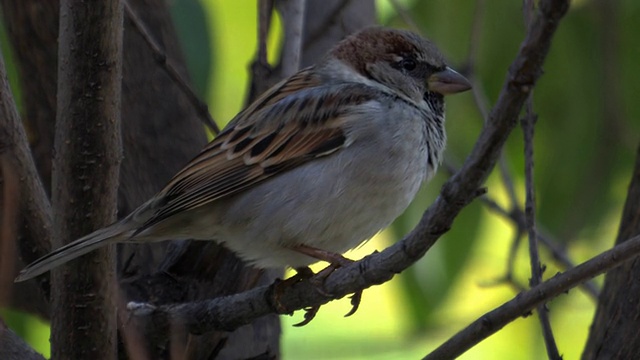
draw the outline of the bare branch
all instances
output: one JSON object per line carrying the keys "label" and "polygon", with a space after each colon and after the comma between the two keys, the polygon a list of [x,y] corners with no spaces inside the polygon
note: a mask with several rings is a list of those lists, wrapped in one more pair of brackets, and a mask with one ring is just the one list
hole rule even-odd
{"label": "bare branch", "polygon": [[[538,240],[536,226],[536,218],[535,213],[536,207],[534,177],[534,146],[533,144],[535,125],[537,118],[533,111],[533,91],[531,91],[525,105],[525,115],[521,123],[524,136],[525,180],[526,193],[525,206],[525,215],[526,229],[528,236],[530,262],[531,272],[530,287],[535,287],[541,283],[543,270],[538,251]],[[545,303],[537,305],[538,318],[540,322],[546,349],[549,359],[559,360],[561,359],[553,333],[549,317],[549,312]],[[533,12],[535,8],[532,0],[524,0],[523,5],[523,9],[526,25],[530,26]]]}
{"label": "bare branch", "polygon": [[251,65],[251,84],[247,96],[247,103],[251,102],[268,89],[276,82],[274,72],[268,61],[268,51],[267,40],[273,14],[274,0],[259,0],[258,23],[258,48],[257,57]]}
{"label": "bare branch", "polygon": [[166,52],[162,50],[160,46],[139,16],[126,0],[123,0],[125,12],[136,29],[144,39],[153,53],[155,61],[160,65],[183,92],[187,98],[192,104],[202,121],[214,134],[218,134],[220,130],[216,123],[211,116],[206,103],[200,99],[187,80],[177,71],[176,66],[172,60],[167,57]]}
{"label": "bare branch", "polygon": [[[352,0],[338,0],[340,1],[330,13],[325,16],[325,22],[319,26],[316,27],[315,31],[314,31],[308,35],[304,44],[304,52],[307,52],[308,48],[313,45],[321,38],[322,38],[329,29],[339,17],[339,16],[352,2]],[[323,5],[327,7],[327,4]]]}
{"label": "bare branch", "polygon": [[[534,165],[533,155],[534,151],[533,145],[534,127],[537,117],[533,112],[533,99],[530,94],[526,104],[526,114],[522,122],[524,137],[525,177],[526,194],[525,207],[525,215],[526,229],[529,241],[529,251],[531,271],[530,287],[535,287],[541,283],[543,270],[538,251],[538,239],[535,221],[535,211],[536,207],[535,196],[535,187],[533,177]],[[549,359],[561,359],[553,334],[549,318],[549,314],[545,304],[541,304],[537,306],[538,314]]]}
{"label": "bare branch", "polygon": [[283,50],[281,51],[282,57],[280,60],[281,77],[284,78],[291,76],[300,68],[302,45],[304,21],[304,16],[306,0],[280,0],[275,3],[282,16],[284,24],[284,39]]}
{"label": "bare branch", "polygon": [[259,0],[258,37],[258,53],[257,60],[262,66],[268,65],[268,56],[267,39],[269,31],[271,24],[272,14],[275,0]]}
{"label": "bare branch", "polygon": [[[3,120],[0,127],[0,153],[13,160],[12,166],[15,173],[20,182],[20,208],[22,214],[27,214],[24,218],[26,235],[31,240],[28,244],[18,243],[21,255],[25,261],[30,262],[48,253],[51,247],[52,212],[48,197],[38,174],[29,146],[26,134],[18,114],[17,108],[11,92],[3,59],[0,56],[0,115]],[[42,276],[37,280],[44,291],[48,293],[49,289],[49,276]]]}

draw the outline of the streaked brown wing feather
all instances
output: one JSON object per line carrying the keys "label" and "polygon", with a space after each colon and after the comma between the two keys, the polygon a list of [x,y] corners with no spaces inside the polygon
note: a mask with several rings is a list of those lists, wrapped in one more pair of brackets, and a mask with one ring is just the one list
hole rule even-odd
{"label": "streaked brown wing feather", "polygon": [[[345,146],[346,138],[343,127],[349,106],[368,101],[374,97],[375,90],[361,84],[342,84],[343,89],[324,88],[309,70],[304,70],[276,86],[241,113],[181,171],[167,185],[156,197],[154,213],[139,230],[140,231],[177,213],[189,210],[237,193],[319,156],[325,156]],[[335,102],[330,111],[320,105]]]}

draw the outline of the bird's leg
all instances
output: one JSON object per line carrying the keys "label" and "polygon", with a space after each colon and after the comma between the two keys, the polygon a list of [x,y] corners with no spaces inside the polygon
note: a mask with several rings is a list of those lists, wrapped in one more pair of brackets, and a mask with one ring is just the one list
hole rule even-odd
{"label": "bird's leg", "polygon": [[279,286],[283,287],[293,286],[293,285],[306,279],[310,279],[315,275],[312,270],[308,267],[299,267],[294,269],[296,274],[284,280],[279,281]]}
{"label": "bird's leg", "polygon": [[261,277],[264,275],[265,271],[264,269],[254,269],[256,270],[252,271],[247,275],[248,277],[244,283],[245,286],[244,286],[242,290],[248,290],[254,288],[258,283]]}
{"label": "bird's leg", "polygon": [[[355,261],[346,258],[340,254],[316,248],[306,245],[297,245],[290,248],[290,249],[319,260],[321,260],[329,263],[329,266],[318,273],[317,277],[320,281],[320,286],[317,290],[328,296],[332,296],[322,288],[326,279],[336,268],[348,266]],[[351,301],[352,309],[344,316],[351,316],[357,311],[362,297],[362,290],[355,292],[351,297]],[[304,322],[295,325],[301,326],[308,323],[318,311],[319,307],[308,309]],[[313,311],[313,316],[307,320],[307,316],[311,311]]]}
{"label": "bird's leg", "polygon": [[354,262],[354,261],[346,258],[340,254],[320,249],[306,245],[297,245],[288,248],[292,250],[301,253],[310,257],[330,263],[334,269],[346,266]]}

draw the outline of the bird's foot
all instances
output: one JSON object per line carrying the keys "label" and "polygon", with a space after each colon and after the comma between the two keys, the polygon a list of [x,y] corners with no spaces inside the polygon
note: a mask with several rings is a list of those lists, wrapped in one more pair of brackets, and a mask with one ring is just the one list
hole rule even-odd
{"label": "bird's foot", "polygon": [[[316,248],[305,245],[298,245],[290,248],[292,250],[322,261],[328,262],[330,265],[316,274],[308,267],[295,268],[297,273],[293,276],[285,280],[277,280],[273,285],[273,302],[277,311],[282,314],[291,313],[282,303],[280,299],[286,287],[293,286],[301,281],[309,279],[318,293],[327,298],[335,298],[335,296],[325,289],[325,282],[329,275],[334,272],[337,268],[348,266],[355,261],[346,258],[339,254]],[[304,309],[305,313],[303,322],[292,325],[297,327],[304,326],[311,322],[316,315],[320,308],[320,305],[305,307]],[[353,315],[357,310],[360,304],[362,296],[362,290],[356,292],[350,297],[352,308],[344,317]]]}
{"label": "bird's foot", "polygon": [[[305,245],[298,245],[291,248],[291,249],[316,259],[328,262],[330,265],[326,268],[322,270],[315,276],[312,279],[317,291],[323,295],[329,297],[336,297],[326,290],[324,284],[329,275],[339,267],[345,267],[355,262],[339,254]],[[351,297],[351,302],[352,308],[345,316],[345,317],[353,315],[357,310],[361,301],[362,295],[362,290],[355,292]],[[305,320],[294,326],[303,326],[307,324],[313,319],[319,308],[319,306],[310,308],[312,307],[306,309]]]}

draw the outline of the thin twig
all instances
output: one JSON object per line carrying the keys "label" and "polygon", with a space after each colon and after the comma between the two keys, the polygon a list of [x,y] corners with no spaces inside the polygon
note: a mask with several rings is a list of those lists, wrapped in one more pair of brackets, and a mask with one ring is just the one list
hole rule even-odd
{"label": "thin twig", "polygon": [[273,14],[274,0],[260,0],[258,12],[258,30],[257,34],[258,42],[258,47],[257,58],[251,63],[251,84],[247,93],[247,99],[246,103],[249,104],[266,91],[276,82],[273,69],[268,61],[268,51],[267,40]]}
{"label": "thin twig", "polygon": [[[526,196],[525,205],[525,215],[526,229],[529,241],[529,252],[531,271],[530,287],[534,287],[538,285],[542,282],[542,275],[543,269],[540,261],[538,249],[538,238],[535,223],[535,191],[533,177],[533,169],[534,165],[533,156],[534,151],[533,146],[534,126],[536,121],[536,116],[533,112],[532,107],[532,98],[530,95],[526,105],[526,113],[525,117],[522,121],[522,126],[524,135],[525,175]],[[549,314],[546,304],[541,304],[537,306],[538,317],[542,328],[543,336],[549,359],[561,359],[553,334],[552,328],[550,323]]]}
{"label": "thin twig", "polygon": [[281,0],[276,3],[278,9],[282,15],[284,26],[284,41],[283,48],[281,52],[282,56],[280,61],[281,77],[284,78],[291,76],[299,70],[301,58],[305,8],[306,4],[306,0]]}
{"label": "thin twig", "polygon": [[[0,154],[7,155],[9,159],[15,159],[14,166],[15,174],[19,180],[21,189],[20,204],[21,213],[27,215],[22,217],[25,224],[22,230],[24,236],[30,240],[18,243],[22,260],[29,263],[48,253],[51,249],[52,229],[52,211],[49,199],[36,168],[30,149],[26,133],[18,113],[16,104],[13,98],[2,56],[0,55],[0,119]],[[40,277],[36,280],[44,293],[47,300],[49,297],[50,279],[48,275]]]}
{"label": "thin twig", "polygon": [[123,0],[125,13],[131,21],[134,27],[146,42],[153,53],[154,59],[178,86],[183,92],[187,98],[192,104],[203,123],[207,126],[212,133],[218,134],[220,130],[216,123],[211,116],[208,109],[208,105],[200,99],[189,83],[178,71],[172,60],[167,58],[166,54],[162,49],[142,20],[131,6],[128,1]]}
{"label": "thin twig", "polygon": [[264,66],[268,66],[268,58],[267,39],[271,23],[274,0],[260,0],[259,3],[258,35],[258,54],[257,59],[260,64]]}
{"label": "thin twig", "polygon": [[327,30],[338,20],[338,15],[343,12],[346,8],[351,2],[351,0],[343,0],[340,4],[336,6],[331,13],[326,16],[326,22],[319,26],[317,28],[314,32],[308,35],[306,40],[303,46],[303,50],[307,49],[324,35]]}
{"label": "thin twig", "polygon": [[[537,118],[533,111],[533,91],[531,91],[526,102],[525,109],[525,116],[521,123],[523,131],[524,137],[525,177],[526,196],[525,203],[525,218],[526,226],[529,242],[529,251],[531,270],[530,288],[539,285],[542,281],[542,275],[543,269],[539,257],[537,236],[535,211],[536,207],[535,197],[534,172],[534,146],[533,141],[534,137],[535,125]],[[541,326],[547,354],[549,359],[560,360],[561,358],[553,333],[549,317],[549,312],[545,302],[537,306],[537,310],[538,316]],[[523,9],[526,26],[530,26],[532,20],[535,3],[531,0],[523,0]]]}

